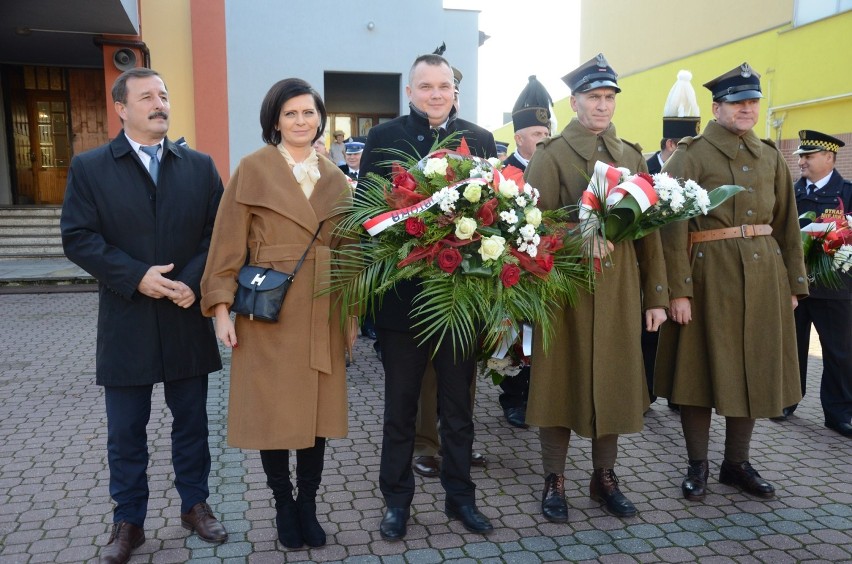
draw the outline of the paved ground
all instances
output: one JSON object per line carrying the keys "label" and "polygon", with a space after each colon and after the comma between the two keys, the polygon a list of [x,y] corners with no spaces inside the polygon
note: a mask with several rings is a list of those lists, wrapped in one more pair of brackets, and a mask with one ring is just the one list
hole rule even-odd
{"label": "paved ground", "polygon": [[[678,491],[686,458],[677,416],[659,400],[647,416],[645,432],[622,438],[618,472],[624,490],[641,511],[637,517],[623,521],[609,516],[586,496],[590,469],[588,440],[578,439],[571,445],[566,485],[570,511],[569,524],[550,524],[538,515],[542,485],[536,432],[508,427],[502,419],[495,387],[481,380],[476,402],[477,448],[490,459],[487,468],[474,470],[480,508],[497,526],[488,538],[467,533],[458,522],[448,522],[442,512],[443,498],[439,481],[419,479],[408,537],[401,543],[382,541],[376,529],[384,507],[377,485],[381,431],[383,375],[368,341],[360,338],[350,376],[350,433],[347,439],[330,441],[319,510],[330,543],[322,549],[285,551],[276,546],[272,506],[257,453],[227,447],[223,441],[227,398],[227,370],[212,375],[209,399],[213,461],[210,502],[232,534],[228,543],[209,546],[182,530],[169,457],[169,415],[158,393],[150,424],[151,460],[149,471],[151,494],[146,541],[131,562],[324,562],[377,563],[594,561],[613,562],[852,562],[852,442],[824,428],[816,394],[811,392],[789,422],[759,421],[756,430],[751,461],[779,489],[777,500],[755,500],[716,482],[725,428],[723,419],[713,419],[710,493],[704,503],[686,503]],[[93,384],[97,294],[85,293],[0,295],[0,563],[92,562],[108,536],[112,506],[107,489],[105,417],[101,389]],[[817,391],[820,367],[818,342],[812,346],[810,387]]]}

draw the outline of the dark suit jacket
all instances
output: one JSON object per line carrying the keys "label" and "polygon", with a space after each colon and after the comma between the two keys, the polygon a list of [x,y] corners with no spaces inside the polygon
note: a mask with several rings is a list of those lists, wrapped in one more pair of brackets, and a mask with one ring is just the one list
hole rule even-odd
{"label": "dark suit jacket", "polygon": [[649,174],[655,174],[661,172],[662,168],[658,157],[661,151],[657,151],[656,153],[649,158],[646,162],[648,169]]}
{"label": "dark suit jacket", "polygon": [[[835,169],[827,184],[813,194],[807,195],[807,181],[801,177],[794,186],[797,209],[800,215],[810,211],[815,212],[818,217],[829,210],[839,214],[841,200],[843,207],[843,213],[848,214],[852,213],[852,182],[844,179]],[[852,300],[852,275],[841,275],[841,280],[844,285],[842,289],[833,289],[822,286],[809,286],[809,297],[819,299],[835,299]],[[802,226],[809,222],[800,220]]]}
{"label": "dark suit jacket", "polygon": [[[348,164],[345,164],[338,167],[345,175],[354,180],[358,180],[358,173],[350,173],[350,168]],[[360,173],[360,168],[359,171]]]}
{"label": "dark suit jacket", "polygon": [[522,171],[526,171],[526,165],[519,161],[515,155],[515,153],[514,152],[503,161],[503,166],[514,166]]}
{"label": "dark suit jacket", "polygon": [[[211,157],[165,140],[157,186],[122,132],[110,143],[74,157],[71,163],[60,224],[64,250],[67,257],[95,277],[99,284],[99,304],[96,373],[97,384],[113,386],[144,385],[207,374],[222,368],[211,321],[200,314],[200,284],[217,209],[224,188]],[[174,263],[174,269],[163,276],[184,282],[196,293],[196,302],[187,310],[166,299],[152,299],[138,292],[136,288],[150,266]]]}
{"label": "dark suit jacket", "polygon": [[[390,179],[392,167],[384,162],[399,159],[390,150],[395,150],[422,157],[428,153],[435,140],[427,118],[412,107],[410,114],[375,126],[370,129],[362,157],[359,180],[359,184],[368,180],[368,174],[374,173]],[[419,284],[413,280],[400,282],[396,287],[385,294],[381,308],[376,312],[375,327],[399,331],[412,332],[412,318],[410,314],[413,299],[418,291]],[[446,130],[439,132],[438,139],[443,139],[453,132],[462,132],[472,154],[485,158],[496,157],[496,145],[492,134],[479,126],[464,120],[457,118],[453,108]]]}

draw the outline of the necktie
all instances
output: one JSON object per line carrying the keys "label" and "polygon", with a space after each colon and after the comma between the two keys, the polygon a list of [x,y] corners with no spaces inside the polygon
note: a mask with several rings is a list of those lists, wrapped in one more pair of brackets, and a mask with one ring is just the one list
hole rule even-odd
{"label": "necktie", "polygon": [[817,188],[815,184],[808,184],[807,189],[807,195],[813,195]]}
{"label": "necktie", "polygon": [[151,176],[155,184],[157,183],[160,163],[157,157],[157,153],[160,145],[155,145],[153,146],[141,146],[140,150],[146,153],[150,158],[148,169]]}

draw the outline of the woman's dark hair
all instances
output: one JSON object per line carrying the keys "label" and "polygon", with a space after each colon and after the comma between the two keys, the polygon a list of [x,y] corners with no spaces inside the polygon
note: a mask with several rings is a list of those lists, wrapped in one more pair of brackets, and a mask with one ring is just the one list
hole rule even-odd
{"label": "woman's dark hair", "polygon": [[327,123],[327,112],[323,101],[319,94],[304,80],[296,78],[288,78],[275,83],[269,90],[263,100],[260,113],[260,122],[262,129],[262,138],[266,144],[277,145],[281,143],[281,133],[276,128],[283,105],[289,100],[295,97],[307,94],[311,95],[320,114],[321,119],[312,143],[321,137]]}

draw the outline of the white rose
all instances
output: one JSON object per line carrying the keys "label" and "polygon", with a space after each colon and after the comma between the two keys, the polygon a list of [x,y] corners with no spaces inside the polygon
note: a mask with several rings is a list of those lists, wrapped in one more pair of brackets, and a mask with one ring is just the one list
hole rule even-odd
{"label": "white rose", "polygon": [[525,218],[526,222],[537,228],[540,224],[542,219],[542,215],[541,211],[537,208],[533,207],[525,210]]}
{"label": "white rose", "polygon": [[487,238],[482,239],[480,245],[479,252],[483,260],[496,260],[502,255],[505,249],[506,240],[502,237],[494,235]]}
{"label": "white rose", "polygon": [[499,193],[503,196],[507,198],[516,198],[519,194],[519,189],[516,183],[512,180],[503,179],[499,186]]}
{"label": "white rose", "polygon": [[480,201],[481,197],[481,185],[474,183],[467,185],[464,191],[463,196],[466,200],[472,203],[476,203]]}
{"label": "white rose", "polygon": [[445,176],[448,165],[448,162],[446,158],[442,158],[438,159],[434,158],[428,158],[424,168],[424,175],[429,176]]}
{"label": "white rose", "polygon": [[475,219],[463,217],[456,222],[455,236],[460,240],[467,240],[471,238],[476,230],[477,226],[477,223]]}

